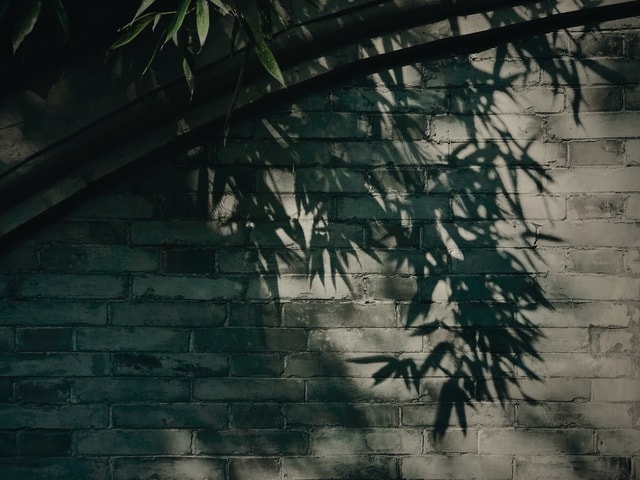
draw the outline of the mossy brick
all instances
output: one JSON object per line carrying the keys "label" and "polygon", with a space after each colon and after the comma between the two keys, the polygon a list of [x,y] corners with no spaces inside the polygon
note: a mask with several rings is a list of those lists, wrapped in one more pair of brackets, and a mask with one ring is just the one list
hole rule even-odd
{"label": "mossy brick", "polygon": [[128,376],[163,377],[208,377],[227,376],[229,369],[227,357],[222,355],[194,353],[160,354],[154,353],[118,353],[113,355],[113,375]]}
{"label": "mossy brick", "polygon": [[[474,402],[474,408],[465,411],[467,425],[472,426],[485,426],[506,427],[514,425],[515,417],[515,407],[513,403],[505,403],[502,405],[491,402]],[[433,427],[438,421],[443,422],[441,414],[448,409],[453,412],[455,405],[444,402],[437,402],[435,403],[429,403],[401,405],[401,425],[412,426]],[[452,427],[459,426],[458,421],[452,414],[446,420],[446,427]]]}
{"label": "mossy brick", "polygon": [[169,245],[186,246],[208,245],[212,246],[247,245],[248,233],[245,229],[224,225],[218,221],[203,222],[199,221],[175,221],[158,221],[134,222],[131,226],[131,245],[156,245],[165,246]]}
{"label": "mossy brick", "polygon": [[369,328],[350,329],[346,328],[338,328],[334,329],[319,329],[310,333],[309,342],[309,350],[326,352],[331,351],[354,352],[387,351],[417,352],[422,351],[422,338],[418,336],[411,336],[405,329]]}
{"label": "mossy brick", "polygon": [[293,379],[264,379],[242,378],[218,379],[203,378],[194,380],[193,397],[199,400],[226,401],[303,401],[305,386],[304,381]]}
{"label": "mossy brick", "polygon": [[194,449],[199,454],[234,455],[276,455],[281,454],[294,455],[307,453],[308,445],[308,438],[306,433],[297,431],[287,430],[236,430],[218,431],[206,430],[196,432]]}
{"label": "mossy brick", "polygon": [[159,252],[150,249],[134,248],[115,245],[109,246],[61,246],[45,247],[40,250],[40,262],[43,269],[52,272],[150,272],[157,271],[159,267]]}
{"label": "mossy brick", "polygon": [[571,166],[609,166],[622,165],[624,162],[625,151],[623,142],[619,140],[601,140],[599,141],[578,141],[569,143],[569,151]]}
{"label": "mossy brick", "polygon": [[120,298],[126,296],[128,288],[126,276],[101,275],[59,274],[43,274],[25,275],[18,280],[18,295],[25,297],[72,298],[93,298],[97,299]]}
{"label": "mossy brick", "polygon": [[283,355],[263,354],[240,354],[230,356],[230,375],[241,377],[277,377],[283,374],[285,361]]}
{"label": "mossy brick", "polygon": [[488,455],[505,454],[550,454],[560,452],[568,454],[589,454],[594,453],[593,431],[589,429],[580,429],[576,428],[566,429],[516,429],[484,429],[479,432],[479,453]]}
{"label": "mossy brick", "polygon": [[244,302],[242,303],[230,303],[229,308],[229,325],[241,327],[241,326],[270,327],[279,326],[282,321],[281,308],[276,302],[262,303],[250,303]]}
{"label": "mossy brick", "polygon": [[0,456],[5,457],[10,457],[17,455],[16,432],[6,432],[0,431]]}
{"label": "mossy brick", "polygon": [[67,218],[99,219],[141,219],[152,218],[158,214],[159,206],[157,200],[149,196],[126,194],[118,194],[109,193],[105,194],[98,194],[82,203],[67,214]]}
{"label": "mossy brick", "polygon": [[54,223],[45,226],[31,237],[27,239],[27,243],[32,244],[50,244],[54,243],[83,245],[84,244],[126,244],[128,236],[128,225],[124,222],[104,222],[82,221],[80,222],[62,222]]}
{"label": "mossy brick", "polygon": [[287,404],[284,409],[287,425],[311,427],[325,427],[332,426],[336,427],[361,428],[386,427],[399,427],[399,410],[397,406],[392,404],[348,403],[327,402],[321,403]]}
{"label": "mossy brick", "polygon": [[85,378],[75,382],[73,390],[75,400],[82,403],[95,402],[139,402],[143,403],[156,402],[183,402],[189,400],[189,381],[170,378]]}
{"label": "mossy brick", "polygon": [[134,302],[115,302],[110,305],[112,325],[135,326],[205,326],[210,327],[222,325],[225,321],[226,315],[225,305],[203,301],[157,302],[145,300]]}
{"label": "mossy brick", "polygon": [[100,456],[113,455],[183,455],[190,454],[191,432],[186,430],[168,429],[161,430],[106,430],[80,431],[76,433],[76,447],[79,455],[96,455]]}
{"label": "mossy brick", "polygon": [[230,427],[240,429],[282,429],[284,426],[284,417],[280,405],[275,403],[253,403],[249,404],[234,404],[230,405]]}
{"label": "mossy brick", "polygon": [[3,405],[3,414],[0,418],[0,428],[9,429],[65,429],[106,428],[108,424],[108,415],[107,408],[101,405],[28,405]]}
{"label": "mossy brick", "polygon": [[225,480],[226,461],[224,459],[210,458],[184,457],[180,458],[116,458],[113,464],[114,480],[138,480],[143,479],[172,480],[176,479],[187,480],[201,480],[205,478],[209,480]]}
{"label": "mossy brick", "polygon": [[2,471],[3,478],[7,480],[41,480],[83,478],[95,480],[111,480],[110,468],[106,460],[101,460],[90,458],[58,458],[26,459],[4,459],[0,460],[0,471]]}
{"label": "mossy brick", "polygon": [[13,301],[0,301],[0,322],[4,325],[35,326],[41,327],[46,326],[58,326],[83,324],[98,325],[105,325],[107,321],[107,304],[100,302],[86,302],[40,299]]}
{"label": "mossy brick", "polygon": [[388,480],[398,478],[396,459],[390,456],[376,455],[349,455],[345,454],[337,456],[288,456],[282,459],[282,468],[285,479],[310,480],[321,478],[366,478],[372,480]]}
{"label": "mossy brick", "polygon": [[223,404],[171,403],[172,404],[118,405],[112,406],[112,415],[114,427],[131,429],[136,428],[181,428],[202,428],[221,429],[228,426],[228,415],[227,406]]}
{"label": "mossy brick", "polygon": [[633,340],[637,326],[630,325],[629,328],[624,329],[604,328],[590,328],[591,349],[592,353],[615,354],[634,354],[634,344]]}
{"label": "mossy brick", "polygon": [[273,115],[263,121],[256,122],[256,128],[253,134],[255,139],[276,138],[299,139],[353,139],[365,139],[369,137],[371,132],[371,125],[365,115],[349,112],[329,112],[315,113],[297,112],[290,115]]}
{"label": "mossy brick", "polygon": [[347,451],[356,454],[379,454],[383,452],[387,454],[417,454],[422,452],[422,434],[420,430],[404,427],[399,428],[355,429],[337,429],[331,428],[315,429],[310,433],[311,453],[317,455],[333,455],[342,454]]}
{"label": "mossy brick", "polygon": [[110,367],[110,362],[108,354],[97,353],[93,354],[89,353],[13,353],[11,354],[0,354],[0,376],[93,376],[108,375]]}
{"label": "mossy brick", "polygon": [[324,327],[328,328],[337,327],[392,327],[396,325],[394,304],[386,304],[382,303],[376,304],[336,303],[312,303],[292,302],[284,305],[283,312],[283,322],[286,327]]}
{"label": "mossy brick", "polygon": [[22,456],[35,457],[44,457],[67,456],[71,455],[72,447],[73,431],[44,430],[19,431],[17,437],[18,454]]}
{"label": "mossy brick", "polygon": [[632,455],[637,456],[640,452],[640,433],[637,429],[627,428],[628,429],[605,430],[599,430],[597,433],[597,448],[599,453],[607,455],[616,455],[623,456]]}
{"label": "mossy brick", "polygon": [[538,405],[519,405],[517,413],[517,422],[519,426],[533,428],[592,428],[596,429],[609,428],[632,428],[633,424],[632,414],[627,403],[591,402],[577,404],[571,403],[557,403],[545,402]]}
{"label": "mossy brick", "polygon": [[608,218],[621,218],[625,209],[625,196],[618,194],[599,194],[595,195],[576,195],[568,198],[567,203],[568,218],[571,220],[578,220]]}
{"label": "mossy brick", "polygon": [[439,453],[416,456],[406,456],[401,459],[401,478],[414,478],[429,479],[452,478],[467,480],[475,479],[508,480],[512,479],[512,457],[507,455],[444,455]]}
{"label": "mossy brick", "polygon": [[241,279],[194,277],[172,276],[141,276],[133,278],[132,291],[135,297],[155,298],[186,299],[201,300],[228,300],[237,299],[243,296],[245,287]]}
{"label": "mossy brick", "polygon": [[46,404],[51,403],[64,403],[69,400],[71,393],[71,382],[67,379],[56,379],[58,378],[48,379],[26,379],[17,381],[16,390],[16,396],[18,401],[24,403]]}
{"label": "mossy brick", "polygon": [[184,329],[139,326],[135,327],[125,327],[108,326],[104,327],[80,327],[76,329],[76,343],[78,351],[128,351],[183,352],[188,351],[189,339],[189,331]]}
{"label": "mossy brick", "polygon": [[231,458],[229,464],[229,480],[243,480],[249,478],[258,478],[262,480],[280,480],[280,460],[276,458],[262,457],[264,458]]}
{"label": "mossy brick", "polygon": [[19,328],[16,335],[17,339],[16,350],[20,351],[33,352],[64,351],[70,351],[73,349],[72,334],[72,328],[27,328],[25,329]]}
{"label": "mossy brick", "polygon": [[515,457],[514,468],[516,478],[524,480],[537,480],[541,478],[557,479],[576,478],[583,480],[631,480],[631,463],[630,458],[609,456],[579,455],[572,455],[570,459],[558,453],[543,456],[519,455]]}
{"label": "mossy brick", "polygon": [[215,262],[215,251],[211,249],[190,249],[186,250],[180,249],[168,249],[163,251],[162,256],[162,270],[168,273],[199,274],[209,274],[214,272],[216,267]]}
{"label": "mossy brick", "polygon": [[280,328],[269,328],[261,329],[237,327],[228,327],[230,328],[199,329],[194,332],[194,346],[196,351],[203,352],[275,352],[280,351],[287,352],[305,350],[307,343],[307,332],[302,329]]}
{"label": "mossy brick", "polygon": [[37,261],[36,250],[32,247],[24,246],[26,247],[16,247],[3,251],[0,255],[0,271],[5,272],[16,272],[31,271],[37,268]]}

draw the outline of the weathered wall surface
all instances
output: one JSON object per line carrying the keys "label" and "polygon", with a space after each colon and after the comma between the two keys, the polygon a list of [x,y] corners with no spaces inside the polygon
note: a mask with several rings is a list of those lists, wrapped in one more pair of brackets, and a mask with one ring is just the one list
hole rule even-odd
{"label": "weathered wall surface", "polygon": [[639,479],[640,205],[640,37],[637,20],[605,24],[599,32],[565,32],[462,58],[403,67],[333,85],[244,122],[235,121],[226,145],[209,138],[189,151],[171,152],[123,175],[13,243],[0,259],[0,470],[6,479],[360,479]]}

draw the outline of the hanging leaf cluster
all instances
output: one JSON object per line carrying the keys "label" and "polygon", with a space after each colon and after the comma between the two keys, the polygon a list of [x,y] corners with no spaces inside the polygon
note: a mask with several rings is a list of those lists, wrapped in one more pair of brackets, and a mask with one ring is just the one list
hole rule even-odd
{"label": "hanging leaf cluster", "polygon": [[[143,74],[148,70],[159,52],[170,42],[181,50],[183,74],[192,97],[195,89],[195,57],[203,48],[212,27],[212,18],[228,16],[232,17],[235,23],[233,32],[244,31],[259,60],[269,74],[284,86],[285,82],[280,67],[268,45],[267,40],[272,28],[271,13],[268,2],[264,0],[256,0],[250,8],[242,9],[226,0],[177,0],[170,2],[159,0],[142,0],[132,20],[120,30],[122,34],[111,47],[111,50],[119,49],[131,43],[145,31],[151,31],[156,38],[156,43],[145,68]],[[237,39],[232,38],[234,46]]]}
{"label": "hanging leaf cluster", "polygon": [[69,39],[69,23],[66,10],[61,0],[0,0],[0,21],[8,17],[11,24],[11,30],[10,35],[12,52],[15,54],[28,36],[33,32],[34,28],[40,19],[44,16],[54,17],[65,40]]}

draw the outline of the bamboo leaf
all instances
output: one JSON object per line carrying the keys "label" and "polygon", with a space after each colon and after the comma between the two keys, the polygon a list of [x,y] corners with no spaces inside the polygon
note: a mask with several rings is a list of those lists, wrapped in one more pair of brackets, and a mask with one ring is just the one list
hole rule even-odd
{"label": "bamboo leaf", "polygon": [[53,0],[53,4],[57,19],[60,26],[62,30],[65,40],[69,40],[69,22],[66,10],[61,0]]}
{"label": "bamboo leaf", "polygon": [[203,47],[207,37],[209,30],[210,26],[209,5],[206,0],[197,0],[196,9],[196,24],[199,42],[201,48]]}
{"label": "bamboo leaf", "polygon": [[189,7],[191,3],[191,0],[182,0],[182,1],[167,30],[163,43],[165,43],[175,35],[183,24],[186,15]]}
{"label": "bamboo leaf", "polygon": [[221,15],[226,15],[230,12],[230,8],[226,5],[220,0],[209,0],[216,8]]}
{"label": "bamboo leaf", "polygon": [[112,50],[119,48],[129,43],[133,40],[154,20],[155,14],[151,13],[142,16],[135,22],[130,26],[126,28],[125,33],[109,48]]}
{"label": "bamboo leaf", "polygon": [[182,65],[184,76],[188,86],[190,93],[190,97],[193,98],[195,88],[195,84],[194,75],[189,61],[186,55],[183,59]]}
{"label": "bamboo leaf", "polygon": [[42,0],[32,0],[27,2],[26,9],[24,13],[15,26],[12,38],[12,42],[13,52],[15,53],[25,39],[32,31],[39,17],[42,7]]}
{"label": "bamboo leaf", "polygon": [[135,14],[133,18],[132,23],[153,4],[157,0],[142,0],[142,1]]}
{"label": "bamboo leaf", "polygon": [[269,74],[283,86],[286,87],[284,78],[276,59],[266,43],[262,34],[258,26],[253,22],[248,19],[243,17],[245,28],[252,38],[254,45],[254,49],[260,61]]}

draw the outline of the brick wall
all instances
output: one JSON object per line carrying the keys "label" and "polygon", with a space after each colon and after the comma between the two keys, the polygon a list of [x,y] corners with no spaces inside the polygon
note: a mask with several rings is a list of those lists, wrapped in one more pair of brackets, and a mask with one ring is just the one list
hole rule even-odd
{"label": "brick wall", "polygon": [[563,32],[460,58],[416,64],[352,79],[280,105],[247,121],[234,120],[228,142],[207,138],[185,151],[169,151],[126,173],[40,223],[6,248],[0,260],[0,470],[7,479],[390,479],[640,479],[639,379],[640,305],[640,141],[638,24],[634,19],[606,24],[597,32]]}

